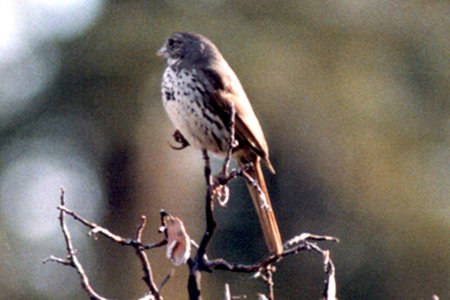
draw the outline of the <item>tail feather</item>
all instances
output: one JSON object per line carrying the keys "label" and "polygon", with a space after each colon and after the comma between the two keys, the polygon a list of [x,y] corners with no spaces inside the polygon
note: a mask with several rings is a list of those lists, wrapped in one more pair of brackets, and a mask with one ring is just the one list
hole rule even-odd
{"label": "tail feather", "polygon": [[[263,173],[261,167],[260,158],[258,156],[253,163],[253,168],[246,172],[258,183],[260,190],[255,187],[251,183],[247,182],[247,187],[250,193],[259,219],[266,243],[270,252],[276,255],[280,255],[283,250],[282,241],[277,222],[273,211]],[[239,162],[242,167],[245,163]]]}

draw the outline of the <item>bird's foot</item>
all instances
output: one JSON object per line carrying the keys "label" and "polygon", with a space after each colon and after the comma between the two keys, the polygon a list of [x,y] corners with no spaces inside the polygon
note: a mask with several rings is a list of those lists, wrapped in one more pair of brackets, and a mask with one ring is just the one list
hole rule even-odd
{"label": "bird's foot", "polygon": [[173,135],[172,135],[175,141],[176,142],[181,145],[177,146],[172,146],[169,142],[169,145],[172,149],[177,150],[181,150],[189,146],[190,145],[189,143],[184,137],[179,130],[176,130]]}
{"label": "bird's foot", "polygon": [[224,184],[223,180],[220,175],[218,177],[214,178],[213,183],[213,185],[212,196],[215,201],[218,202],[221,207],[226,207],[227,203],[228,203],[230,195],[230,191],[227,185],[225,184]]}

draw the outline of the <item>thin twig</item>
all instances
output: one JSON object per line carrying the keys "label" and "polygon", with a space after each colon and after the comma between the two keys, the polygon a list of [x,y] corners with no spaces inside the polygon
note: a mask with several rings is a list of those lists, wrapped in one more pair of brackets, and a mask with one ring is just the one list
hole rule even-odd
{"label": "thin twig", "polygon": [[304,251],[319,250],[320,254],[322,250],[316,245],[307,241],[305,242],[294,246],[290,248],[284,250],[280,256],[276,256],[272,255],[265,258],[257,263],[253,264],[246,264],[230,263],[223,259],[206,260],[205,263],[209,269],[222,270],[241,273],[250,273],[257,272],[266,267],[274,263],[278,262],[282,259],[288,256],[294,255],[300,252]]}
{"label": "thin twig", "polygon": [[324,260],[324,266],[325,272],[328,276],[325,280],[325,288],[323,294],[325,298],[323,299],[328,300],[336,300],[336,286],[335,271],[335,267],[330,257],[330,254],[328,250],[324,251],[323,250]]}
{"label": "thin twig", "polygon": [[118,235],[113,233],[107,229],[94,223],[87,220],[75,212],[69,209],[63,205],[56,207],[62,211],[69,215],[87,227],[92,229],[88,234],[95,236],[99,234],[121,245],[128,246],[139,247],[143,247],[144,250],[147,250],[160,247],[167,244],[166,238],[161,241],[154,243],[149,244],[145,244],[135,239],[130,239],[124,238]]}
{"label": "thin twig", "polygon": [[274,300],[274,290],[273,273],[275,270],[275,269],[272,265],[268,265],[263,269],[262,269],[258,272],[256,277],[258,277],[262,278],[267,285],[268,289],[268,297],[265,297],[269,300]]}
{"label": "thin twig", "polygon": [[187,262],[189,269],[188,286],[188,290],[189,300],[200,300],[201,298],[201,274],[196,261],[196,259],[192,259],[190,258]]}
{"label": "thin twig", "polygon": [[203,149],[202,151],[203,159],[205,163],[204,170],[204,176],[206,181],[206,185],[208,189],[212,184],[212,173],[211,169],[210,160],[208,153],[206,149]]}
{"label": "thin twig", "polygon": [[274,286],[273,277],[274,267],[270,265],[266,267],[266,281],[268,288],[268,296],[269,300],[274,300]]}
{"label": "thin twig", "polygon": [[212,196],[213,188],[211,170],[209,157],[207,152],[204,148],[203,153],[203,158],[205,162],[204,173],[207,187],[206,192],[205,200],[206,230],[198,248],[196,258],[187,260],[190,272],[188,280],[188,285],[189,299],[193,300],[196,299],[201,299],[201,275],[200,270],[208,270],[204,263],[206,258],[205,259],[206,248],[213,234],[216,224],[213,214],[213,209]]}
{"label": "thin twig", "polygon": [[210,163],[208,154],[206,150],[204,150],[203,155],[205,162],[205,170],[204,170],[207,187],[205,199],[206,231],[200,243],[197,253],[197,262],[202,263],[206,252],[206,248],[213,234],[216,227],[216,223],[214,219],[213,212],[212,189],[213,189],[212,184],[212,180]]}
{"label": "thin twig", "polygon": [[289,247],[302,242],[307,241],[324,241],[339,242],[339,239],[336,238],[331,236],[321,235],[317,235],[309,233],[303,233],[301,234],[296,236],[288,240],[284,245],[284,247]]}
{"label": "thin twig", "polygon": [[280,261],[285,257],[297,254],[303,251],[311,251],[319,253],[324,257],[325,272],[327,276],[324,293],[326,300],[335,300],[336,289],[335,276],[335,268],[327,250],[322,250],[319,246],[307,240],[310,239],[324,241],[338,241],[334,237],[304,234],[305,240],[299,241],[294,245],[284,250],[280,256],[270,256],[255,264],[248,265],[232,263],[228,262],[223,259],[205,260],[205,264],[209,270],[222,270],[243,273],[253,273],[257,272],[266,282],[269,288],[269,299],[274,299],[272,273],[272,264]]}
{"label": "thin twig", "polygon": [[[43,261],[43,263],[49,262],[49,261],[65,265],[72,267],[76,269],[81,281],[81,285],[84,290],[89,294],[90,299],[94,300],[107,300],[107,298],[102,297],[94,290],[90,284],[88,276],[86,274],[82,265],[79,261],[76,255],[76,250],[74,249],[70,233],[65,222],[65,211],[60,209],[59,221],[60,219],[60,225],[65,241],[67,254],[65,259],[60,258],[53,256],[51,256]],[[65,205],[64,193],[64,189],[61,188],[60,203],[61,207]]]}
{"label": "thin twig", "polygon": [[145,250],[163,246],[163,245],[167,244],[167,239],[151,244],[142,244],[142,236],[146,223],[146,216],[141,216],[141,222],[136,231],[134,239],[127,239],[113,233],[107,229],[87,220],[75,212],[65,207],[64,192],[62,189],[60,204],[58,208],[60,211],[60,225],[62,229],[66,244],[67,252],[67,258],[66,260],[52,256],[44,260],[44,262],[51,261],[70,266],[76,268],[82,281],[82,286],[89,294],[92,299],[107,299],[98,295],[92,288],[81,264],[78,260],[74,250],[70,235],[64,218],[66,214],[70,216],[87,227],[92,229],[89,234],[95,236],[99,234],[121,245],[131,246],[135,249],[136,253],[140,260],[144,273],[143,279],[147,285],[151,296],[156,300],[161,300],[162,298],[154,281],[150,264],[147,256]]}
{"label": "thin twig", "polygon": [[231,295],[230,288],[228,283],[226,283],[225,286],[225,298],[223,299],[227,300],[231,300]]}
{"label": "thin twig", "polygon": [[[134,246],[137,255],[140,259],[144,274],[143,280],[147,285],[151,293],[156,300],[162,299],[159,292],[158,288],[155,283],[153,277],[151,266],[143,247],[138,246]],[[141,222],[137,229],[135,236],[135,240],[139,243],[141,243],[142,233],[144,229],[146,224],[146,220],[147,220],[145,216],[141,216]]]}
{"label": "thin twig", "polygon": [[233,296],[231,293],[230,287],[228,283],[226,283],[225,286],[225,296],[224,300],[234,300],[243,299],[247,299],[247,296],[245,295],[241,295]]}
{"label": "thin twig", "polygon": [[161,290],[170,279],[171,278],[174,276],[175,272],[174,268],[173,270],[172,268],[171,270],[166,276],[160,284],[159,286],[159,290]]}
{"label": "thin twig", "polygon": [[262,202],[261,207],[267,209],[271,208],[267,202],[267,201],[266,197],[259,184],[257,180],[256,180],[245,171],[244,172],[243,170],[242,175],[245,179],[256,191],[259,195],[259,199],[260,198]]}

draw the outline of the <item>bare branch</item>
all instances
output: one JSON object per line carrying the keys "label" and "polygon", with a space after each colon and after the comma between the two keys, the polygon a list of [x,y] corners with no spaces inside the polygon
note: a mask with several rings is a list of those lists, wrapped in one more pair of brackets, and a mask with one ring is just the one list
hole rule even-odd
{"label": "bare branch", "polygon": [[99,234],[121,245],[132,246],[135,250],[137,255],[140,259],[144,274],[143,280],[147,285],[152,299],[158,300],[162,299],[158,288],[154,282],[150,263],[146,254],[145,250],[162,246],[167,244],[167,238],[159,242],[147,245],[142,243],[142,234],[146,224],[146,216],[141,216],[141,222],[136,231],[134,239],[127,239],[113,233],[105,228],[87,220],[79,215],[75,212],[65,207],[64,190],[61,189],[60,205],[57,207],[60,211],[60,223],[66,243],[67,255],[66,259],[51,256],[43,261],[45,263],[50,261],[70,266],[76,269],[82,281],[82,286],[88,293],[92,299],[106,299],[95,292],[90,285],[88,278],[80,262],[78,261],[67,226],[65,222],[65,214],[69,215],[77,221],[91,229],[89,234],[95,236]]}
{"label": "bare branch", "polygon": [[242,175],[245,179],[258,193],[262,202],[262,204],[261,206],[266,209],[270,208],[269,207],[268,203],[267,205],[267,200],[265,195],[258,183],[258,181],[256,180],[245,171],[244,172],[243,170]]}
{"label": "bare branch", "polygon": [[93,229],[88,233],[95,237],[99,234],[121,245],[128,246],[132,246],[141,247],[145,250],[156,248],[163,246],[167,244],[166,238],[161,241],[154,243],[148,244],[144,244],[136,239],[132,239],[124,238],[118,235],[113,233],[107,229],[94,223],[87,220],[75,212],[60,204],[57,208],[62,211],[71,216],[78,221],[87,227]]}
{"label": "bare branch", "polygon": [[336,291],[335,268],[327,250],[323,250],[314,243],[307,240],[308,239],[323,241],[338,241],[334,237],[314,235],[307,233],[300,235],[305,238],[299,239],[299,236],[295,237],[296,244],[284,250],[280,256],[270,256],[255,264],[249,265],[230,263],[223,259],[207,260],[205,259],[204,263],[208,270],[222,270],[243,273],[252,273],[256,272],[258,277],[262,278],[268,285],[269,289],[269,294],[268,299],[274,299],[272,274],[274,271],[272,264],[276,263],[288,256],[297,254],[303,251],[313,251],[322,254],[324,258],[325,272],[327,276],[324,293],[325,297],[325,300],[335,300]]}
{"label": "bare branch", "polygon": [[[59,221],[60,219],[60,226],[62,230],[66,245],[66,250],[67,252],[66,259],[51,256],[43,261],[43,263],[49,262],[49,261],[62,264],[68,266],[72,267],[76,269],[81,281],[81,285],[84,290],[89,294],[90,299],[94,300],[107,300],[107,298],[100,296],[91,286],[87,275],[86,274],[82,265],[79,261],[76,255],[76,250],[74,249],[70,233],[65,222],[65,211],[60,209]],[[64,193],[64,189],[61,188],[60,202],[61,206],[65,205]]]}
{"label": "bare branch", "polygon": [[175,272],[174,268],[173,270],[172,268],[171,270],[166,276],[160,284],[159,286],[159,290],[161,290],[164,286],[170,279],[171,278],[174,276]]}
{"label": "bare branch", "polygon": [[274,291],[273,286],[274,288],[273,276],[273,272],[275,272],[275,268],[271,265],[267,265],[266,267],[262,269],[257,273],[255,277],[259,277],[263,279],[263,280],[266,284],[268,288],[268,297],[264,295],[269,300],[274,300]]}
{"label": "bare branch", "polygon": [[201,299],[201,275],[200,270],[207,270],[204,263],[205,259],[206,248],[214,232],[216,225],[213,214],[213,206],[212,197],[213,187],[210,162],[207,151],[204,148],[203,153],[203,158],[205,162],[204,173],[207,187],[206,192],[205,201],[206,229],[197,251],[196,258],[188,260],[189,271],[188,286],[189,299],[193,300],[196,299]]}
{"label": "bare branch", "polygon": [[43,260],[43,262],[44,264],[48,262],[53,262],[65,265],[72,266],[72,264],[70,260],[64,259],[51,255],[51,256]]}
{"label": "bare branch", "polygon": [[287,241],[284,245],[285,248],[307,241],[323,241],[340,242],[338,241],[340,240],[335,237],[330,236],[316,235],[309,233],[303,233],[299,235],[294,237]]}
{"label": "bare branch", "polygon": [[[276,270],[274,265],[287,257],[304,251],[320,253],[323,257],[324,269],[326,276],[323,300],[336,300],[336,291],[335,268],[328,250],[322,250],[315,242],[327,241],[338,242],[337,238],[331,236],[303,233],[290,239],[283,245],[284,249],[280,256],[268,255],[257,263],[251,264],[230,263],[221,258],[209,260],[206,254],[208,245],[211,240],[217,226],[214,216],[214,197],[219,197],[219,204],[224,205],[229,197],[228,183],[241,176],[261,195],[261,199],[265,199],[264,193],[256,180],[247,173],[253,166],[250,164],[228,171],[233,151],[236,145],[235,136],[235,109],[231,106],[230,136],[229,145],[221,172],[213,179],[209,156],[206,149],[202,150],[204,162],[204,173],[206,184],[205,207],[206,229],[198,247],[189,237],[184,228],[182,220],[171,216],[162,209],[160,213],[161,223],[159,232],[164,234],[164,239],[156,243],[142,244],[142,236],[147,220],[145,216],[141,216],[141,220],[132,240],[113,233],[107,229],[87,220],[65,206],[64,193],[62,189],[60,205],[57,207],[60,211],[60,223],[66,243],[67,259],[51,256],[43,261],[45,263],[50,261],[75,268],[80,276],[82,286],[87,292],[91,299],[107,299],[98,295],[92,288],[82,266],[78,260],[64,218],[66,214],[92,230],[88,233],[96,238],[98,234],[121,245],[132,246],[140,260],[144,274],[143,279],[150,292],[140,300],[161,300],[160,290],[174,274],[173,268],[158,287],[154,281],[151,266],[145,251],[166,245],[171,241],[168,247],[169,258],[178,265],[187,262],[189,268],[188,287],[189,300],[201,300],[201,272],[213,272],[213,270],[220,270],[243,273],[255,273],[255,278],[261,278],[267,286],[267,294],[258,294],[258,299],[275,300],[273,274]],[[245,295],[232,297],[229,285],[225,284],[225,300],[246,299]],[[177,245],[172,242],[180,243],[182,235],[186,251],[179,253],[174,252]],[[177,131],[174,135],[175,140],[181,144],[183,148],[187,146],[183,136]],[[197,248],[197,252],[194,257],[190,257],[190,250],[191,244]],[[268,207],[267,200],[263,200],[262,207]],[[167,221],[172,219],[172,223]]]}
{"label": "bare branch", "polygon": [[[152,296],[157,300],[162,299],[160,295],[159,290],[154,281],[151,266],[143,247],[136,244],[132,246],[135,248],[137,256],[139,257],[143,269],[144,275],[143,280],[147,285],[150,291]],[[141,243],[142,233],[145,227],[147,218],[145,216],[141,216],[141,222],[136,231],[135,239],[140,245]]]}
{"label": "bare branch", "polygon": [[230,287],[228,283],[226,283],[225,286],[225,300],[232,300],[247,299],[247,296],[245,295],[241,295],[233,296],[231,293]]}
{"label": "bare branch", "polygon": [[324,266],[325,272],[328,276],[325,281],[325,286],[324,293],[325,300],[336,300],[336,288],[335,269],[334,265],[330,257],[330,255],[328,250],[324,251],[323,250],[324,262]]}
{"label": "bare branch", "polygon": [[[206,249],[213,234],[216,227],[213,211],[213,196],[222,193],[221,187],[226,186],[230,182],[238,177],[243,177],[255,190],[261,194],[261,198],[265,199],[264,195],[258,183],[246,172],[253,166],[249,165],[228,173],[228,169],[234,144],[234,107],[231,107],[232,118],[231,129],[230,146],[226,156],[221,174],[214,181],[212,180],[210,163],[207,151],[203,149],[203,156],[205,163],[204,170],[204,174],[207,186],[205,200],[206,229],[195,258],[188,260],[189,269],[190,271],[188,287],[189,295],[190,299],[201,299],[201,271],[213,272],[211,270],[224,270],[234,272],[251,273],[257,272],[268,286],[268,299],[264,294],[259,295],[270,300],[274,300],[273,279],[273,273],[275,270],[272,264],[276,263],[288,256],[296,254],[302,251],[315,251],[323,254],[323,250],[312,242],[315,241],[331,241],[338,242],[337,238],[306,233],[297,236],[285,243],[283,253],[279,256],[269,256],[258,263],[249,265],[230,263],[221,258],[214,260],[209,260],[206,255]],[[326,279],[327,285],[327,295],[329,295],[333,287],[331,283],[334,276]],[[334,275],[334,267],[328,255],[327,266],[332,266]],[[231,297],[228,286],[228,293],[226,297]],[[263,201],[263,207],[268,205]],[[224,204],[220,200],[219,204]]]}
{"label": "bare branch", "polygon": [[188,291],[189,299],[192,300],[200,300],[201,298],[201,274],[199,269],[198,268],[198,263],[193,259],[189,259],[187,263],[189,267],[188,287]]}
{"label": "bare branch", "polygon": [[203,261],[203,257],[206,252],[206,248],[213,234],[216,227],[216,223],[214,219],[213,212],[212,191],[213,189],[210,163],[208,154],[205,149],[203,154],[205,162],[205,168],[204,172],[205,174],[205,178],[207,185],[205,201],[206,203],[205,207],[206,221],[206,230],[204,235],[200,243],[197,253],[197,261]]}
{"label": "bare branch", "polygon": [[230,288],[228,283],[226,283],[225,286],[225,298],[223,299],[227,300],[231,300],[231,293]]}

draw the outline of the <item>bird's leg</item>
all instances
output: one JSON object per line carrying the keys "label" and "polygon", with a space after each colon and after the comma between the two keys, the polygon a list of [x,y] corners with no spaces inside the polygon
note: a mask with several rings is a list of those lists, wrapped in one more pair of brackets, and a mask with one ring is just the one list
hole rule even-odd
{"label": "bird's leg", "polygon": [[176,130],[173,135],[174,140],[181,145],[179,146],[173,146],[169,144],[170,147],[175,150],[181,150],[189,146],[190,145],[189,143],[184,137],[179,130]]}
{"label": "bird's leg", "polygon": [[228,141],[228,149],[224,161],[221,173],[220,172],[214,180],[214,197],[221,207],[225,207],[228,202],[230,193],[227,184],[233,179],[230,175],[228,171],[229,166],[231,161],[233,149],[237,146],[237,142],[235,139],[235,110],[233,104],[230,104],[230,121],[228,129],[230,133],[230,137]]}
{"label": "bird's leg", "polygon": [[210,187],[211,189],[212,183],[213,185],[211,171],[210,159],[208,153],[206,149],[202,149],[202,153],[205,164],[204,169],[204,174],[208,190]]}

